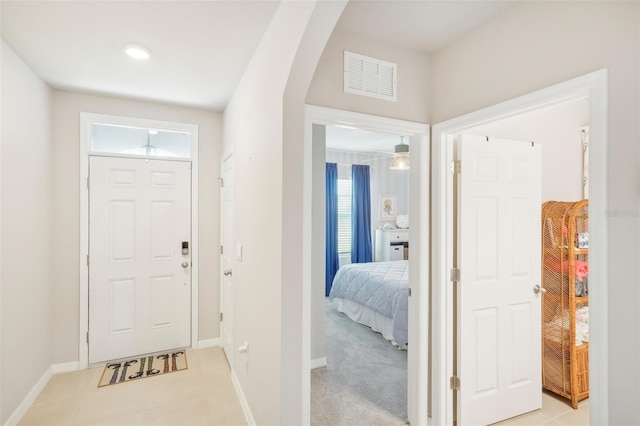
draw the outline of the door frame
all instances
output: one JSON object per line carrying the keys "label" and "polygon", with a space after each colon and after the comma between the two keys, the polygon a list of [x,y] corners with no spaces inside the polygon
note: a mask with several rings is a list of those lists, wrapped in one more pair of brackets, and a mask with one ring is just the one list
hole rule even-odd
{"label": "door frame", "polygon": [[312,221],[312,124],[350,126],[379,132],[409,135],[414,150],[410,180],[410,190],[411,198],[420,201],[418,205],[412,203],[409,232],[409,237],[412,242],[412,256],[416,261],[410,263],[410,278],[409,285],[414,292],[410,298],[409,340],[415,342],[408,354],[408,369],[413,373],[408,375],[408,416],[411,424],[427,424],[427,406],[418,401],[426,401],[428,396],[428,375],[429,261],[429,200],[430,152],[429,125],[425,124],[335,109],[306,104],[305,109],[305,126],[303,172],[303,297],[302,312],[303,318],[302,331],[303,339],[302,346],[303,395],[302,424],[310,424],[311,318],[311,307]]}
{"label": "door frame", "polygon": [[[89,345],[88,341],[89,301],[89,269],[87,263],[87,258],[89,250],[89,203],[87,182],[89,177],[89,159],[92,123],[96,122],[110,124],[140,127],[158,128],[170,130],[189,132],[191,136],[190,160],[173,160],[177,161],[190,161],[192,165],[191,172],[191,258],[192,265],[191,276],[191,348],[196,349],[198,345],[198,273],[199,269],[198,210],[198,125],[190,124],[92,113],[80,112],[80,151],[79,155],[80,173],[79,183],[80,203],[79,279],[80,283],[79,302],[79,369],[88,368],[88,357]],[[136,156],[114,155],[114,157],[133,158],[141,158]],[[172,160],[165,158],[158,158],[165,160]]]}
{"label": "door frame", "polygon": [[608,355],[606,342],[608,338],[607,240],[608,236],[606,214],[607,208],[608,86],[608,69],[603,69],[434,125],[432,129],[433,150],[432,187],[433,206],[432,219],[432,287],[433,319],[432,424],[452,425],[454,417],[453,391],[449,390],[449,379],[453,374],[454,351],[453,334],[453,287],[450,283],[448,271],[453,267],[454,246],[453,211],[453,178],[448,166],[453,159],[453,136],[466,129],[562,103],[588,99],[590,107],[590,177],[589,230],[593,243],[590,247],[590,276],[603,285],[594,287],[590,307],[590,352],[589,356],[590,384],[590,416],[592,424],[606,424],[608,420]]}
{"label": "door frame", "polygon": [[[220,312],[226,315],[229,313],[223,310],[224,296],[224,261],[222,251],[219,258],[220,267],[219,276],[219,284]],[[224,245],[223,236],[224,228],[227,224],[224,223],[224,216],[223,209],[225,208],[224,203],[224,192],[223,188],[220,188],[220,240],[221,250]],[[232,151],[223,153],[220,164],[220,171],[221,179],[224,177],[224,163],[234,156]],[[231,369],[234,370],[234,357],[232,349],[229,354],[225,354]],[[234,333],[233,322],[230,330],[231,336],[231,346],[234,347]],[[233,320],[233,299],[234,291],[232,282],[231,287],[232,306],[231,309],[232,311],[230,315]],[[223,324],[220,324],[220,346],[223,347],[224,343],[222,337]],[[235,228],[232,227],[233,236],[235,237]],[[236,250],[236,247],[230,247],[231,250]],[[234,260],[232,255],[232,257],[232,271]],[[235,195],[233,201],[235,207]],[[221,180],[221,181],[224,186],[224,180]],[[232,168],[232,176],[234,172]],[[233,281],[233,276],[230,277]]]}

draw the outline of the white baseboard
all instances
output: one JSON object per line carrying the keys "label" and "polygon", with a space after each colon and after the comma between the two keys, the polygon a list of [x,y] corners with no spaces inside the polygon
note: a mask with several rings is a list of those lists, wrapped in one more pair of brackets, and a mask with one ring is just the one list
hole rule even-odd
{"label": "white baseboard", "polygon": [[22,418],[44,388],[52,376],[52,365],[45,372],[39,380],[35,384],[16,409],[7,420],[3,426],[12,426],[17,425]]}
{"label": "white baseboard", "polygon": [[244,413],[247,422],[249,426],[256,426],[256,423],[251,412],[250,408],[243,391],[238,378],[234,370],[232,368],[231,372],[231,376],[234,387]]}
{"label": "white baseboard", "polygon": [[310,367],[312,370],[318,368],[327,366],[327,358],[325,357],[320,357],[322,358],[313,359],[311,360]]}
{"label": "white baseboard", "polygon": [[221,345],[221,343],[220,338],[213,338],[215,339],[199,340],[197,344],[197,349],[201,349],[211,347],[217,347]]}
{"label": "white baseboard", "polygon": [[51,371],[52,375],[69,372],[76,371],[80,370],[79,369],[79,363],[80,362],[77,361],[73,362],[63,363],[57,364],[53,364],[51,367]]}

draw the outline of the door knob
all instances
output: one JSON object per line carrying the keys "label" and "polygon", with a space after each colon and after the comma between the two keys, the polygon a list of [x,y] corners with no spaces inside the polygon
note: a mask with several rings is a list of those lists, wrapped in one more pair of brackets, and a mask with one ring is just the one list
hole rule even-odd
{"label": "door knob", "polygon": [[538,285],[535,285],[533,289],[534,293],[537,294],[543,294],[547,292],[548,291],[544,288]]}
{"label": "door knob", "polygon": [[187,261],[183,261],[185,262],[182,262],[181,266],[184,268],[186,268],[190,265],[189,264]]}
{"label": "door knob", "polygon": [[223,274],[226,276],[231,276],[232,274],[232,270],[224,270]]}

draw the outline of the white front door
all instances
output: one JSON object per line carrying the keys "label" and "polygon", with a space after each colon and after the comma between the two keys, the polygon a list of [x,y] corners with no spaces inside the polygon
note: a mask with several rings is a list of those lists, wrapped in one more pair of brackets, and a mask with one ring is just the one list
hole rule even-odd
{"label": "white front door", "polygon": [[222,203],[221,226],[222,245],[221,256],[221,268],[222,274],[221,281],[220,310],[221,314],[220,318],[221,322],[220,327],[222,346],[230,365],[233,366],[233,296],[232,277],[233,255],[235,251],[234,244],[233,219],[233,157],[229,156],[222,164]]}
{"label": "white front door", "polygon": [[532,143],[463,135],[457,147],[461,163],[458,181],[458,263],[459,270],[457,318],[458,322],[457,373],[459,380],[457,425],[485,425],[541,408],[541,297],[533,291],[540,282],[541,145]]}
{"label": "white front door", "polygon": [[91,156],[90,161],[89,220],[89,361],[93,363],[166,350],[190,346],[191,292],[191,164],[187,162],[135,159]]}

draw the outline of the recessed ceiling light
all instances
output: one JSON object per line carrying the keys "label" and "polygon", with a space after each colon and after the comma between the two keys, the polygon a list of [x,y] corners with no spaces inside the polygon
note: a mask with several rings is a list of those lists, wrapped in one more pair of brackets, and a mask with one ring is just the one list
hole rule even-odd
{"label": "recessed ceiling light", "polygon": [[150,58],[151,54],[150,50],[142,46],[133,44],[128,44],[130,45],[125,46],[125,51],[130,57],[141,60],[145,60]]}

